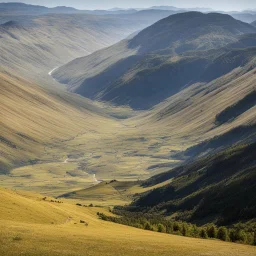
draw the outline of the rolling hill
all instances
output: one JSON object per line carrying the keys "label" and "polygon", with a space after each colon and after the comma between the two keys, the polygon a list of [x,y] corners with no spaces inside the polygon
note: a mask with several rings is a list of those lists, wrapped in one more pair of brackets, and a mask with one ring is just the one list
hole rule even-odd
{"label": "rolling hill", "polygon": [[[131,39],[122,41],[115,45],[97,52],[86,57],[77,59],[59,68],[53,72],[52,76],[60,82],[68,85],[69,90],[90,98],[99,100],[108,101],[121,105],[128,105],[135,109],[147,109],[160,102],[167,97],[178,92],[181,88],[200,80],[206,66],[211,61],[213,56],[210,57],[210,61],[202,54],[200,59],[197,53],[191,54],[185,58],[184,55],[192,51],[201,51],[219,48],[238,41],[238,36],[243,34],[256,32],[255,28],[248,24],[238,21],[227,15],[213,13],[211,14],[204,14],[196,12],[189,12],[173,15],[164,19],[145,29],[136,35]],[[185,71],[187,75],[180,75]]]}

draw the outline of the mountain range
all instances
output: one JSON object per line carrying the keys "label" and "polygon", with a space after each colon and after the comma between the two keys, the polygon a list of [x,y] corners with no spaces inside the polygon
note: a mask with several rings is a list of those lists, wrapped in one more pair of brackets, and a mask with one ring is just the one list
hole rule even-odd
{"label": "mountain range", "polygon": [[113,44],[135,32],[144,28],[158,20],[169,15],[169,12],[161,11],[149,11],[150,13],[145,12],[127,15],[122,17],[120,16],[98,16],[86,14],[51,14],[35,16],[13,15],[9,13],[2,17],[8,21],[0,25],[1,37],[0,61],[3,67],[16,70],[17,65],[19,74],[26,77],[40,79],[42,75],[45,79],[49,78],[48,73],[53,69],[62,65],[75,58],[87,55],[95,51]]}
{"label": "mountain range", "polygon": [[[0,105],[1,109],[0,148],[0,230],[1,252],[13,255],[20,251],[30,255],[83,255],[85,251],[91,255],[187,255],[227,256],[225,254],[251,256],[256,249],[250,245],[255,244],[256,194],[255,180],[256,171],[256,21],[252,22],[255,11],[234,12],[227,14],[205,9],[198,11],[158,5],[148,9],[120,9],[85,11],[67,7],[52,8],[14,3],[0,3]],[[210,226],[218,233],[209,240],[198,240],[193,238],[207,238]],[[239,242],[239,245],[220,242],[215,238]],[[133,228],[108,222],[106,220],[133,226]],[[169,232],[168,225],[179,228]],[[235,231],[238,238],[232,239]]]}
{"label": "mountain range", "polygon": [[[18,3],[12,2],[14,3],[0,3],[0,9],[1,19],[5,20],[4,22],[0,20],[1,23],[7,22],[6,17],[11,16],[14,18],[17,18],[17,16],[24,16],[22,17],[34,15],[57,14],[81,14],[104,15],[119,15],[137,13],[135,12],[154,10],[161,11],[159,10],[165,11],[169,11],[178,13],[194,11],[202,12],[206,13],[215,12],[217,11],[210,8],[178,8],[174,6],[154,6],[147,8],[127,8],[129,9],[121,8],[112,8],[108,10],[79,10],[72,7],[62,6],[58,6],[53,8],[49,8],[44,6],[36,5],[31,5],[22,3]],[[245,10],[238,12],[225,12],[228,14],[239,20],[250,23],[256,20],[256,10]],[[218,11],[220,13],[226,13],[219,10]]]}
{"label": "mountain range", "polygon": [[[137,110],[144,110],[142,113],[132,118],[129,124],[140,130],[140,134],[158,134],[159,128],[165,134],[164,139],[172,143],[182,138],[192,146],[186,146],[186,150],[169,152],[168,158],[182,160],[184,164],[150,178],[141,184],[141,194],[134,195],[134,202],[123,209],[126,211],[159,214],[173,219],[202,224],[212,222],[218,225],[230,225],[240,221],[251,222],[255,215],[255,197],[251,196],[256,191],[253,181],[255,173],[255,152],[256,132],[255,128],[256,54],[256,31],[254,26],[237,20],[225,14],[189,12],[180,14],[175,14],[162,20],[143,30],[134,36],[86,57],[79,58],[55,70],[52,77],[68,85],[69,90],[95,100],[108,101],[117,105],[126,105]],[[97,187],[66,194],[68,198],[83,198],[97,192]],[[148,166],[148,170],[173,167],[170,162]],[[118,191],[127,197],[127,191],[131,191],[134,184],[126,185],[126,190]]]}
{"label": "mountain range", "polygon": [[[210,65],[214,65],[214,59],[219,62],[222,54],[240,47],[239,36],[250,33],[255,33],[256,29],[251,25],[236,20],[228,15],[218,14],[204,14],[196,12],[189,12],[187,13],[173,15],[160,21],[140,32],[131,39],[124,40],[115,45],[97,52],[89,56],[77,59],[59,68],[53,72],[53,77],[62,83],[67,84],[70,91],[75,92],[89,98],[98,100],[109,101],[115,104],[128,105],[135,109],[148,109],[187,86],[197,82],[210,81],[232,70],[235,66],[240,64],[239,60],[234,66],[228,65],[219,71],[212,69]],[[254,46],[253,35],[252,38],[241,39],[249,45]],[[214,49],[223,47],[230,44],[223,52]],[[235,41],[239,45],[236,48]]]}

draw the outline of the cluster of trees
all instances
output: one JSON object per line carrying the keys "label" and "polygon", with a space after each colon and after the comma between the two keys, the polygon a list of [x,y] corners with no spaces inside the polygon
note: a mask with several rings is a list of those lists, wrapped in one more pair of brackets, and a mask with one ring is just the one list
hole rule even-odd
{"label": "cluster of trees", "polygon": [[[132,213],[122,212],[122,216],[115,217],[106,215],[98,212],[98,215],[102,220],[114,222],[120,224],[131,226],[137,228],[158,232],[179,235],[183,236],[201,238],[206,239],[210,238],[225,241],[235,242],[253,245],[256,245],[256,232],[247,229],[240,226],[235,226],[232,228],[228,228],[223,226],[219,227],[211,223],[202,227],[198,227],[197,225],[185,222],[173,221],[168,220],[161,216],[157,215],[152,215],[143,213]],[[119,211],[113,212],[120,215]]]}

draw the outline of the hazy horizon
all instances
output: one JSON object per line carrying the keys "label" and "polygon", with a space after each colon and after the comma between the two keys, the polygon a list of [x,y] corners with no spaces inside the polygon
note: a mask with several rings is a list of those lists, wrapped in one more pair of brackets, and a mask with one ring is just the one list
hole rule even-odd
{"label": "hazy horizon", "polygon": [[17,0],[6,0],[4,1],[0,1],[0,3],[12,2],[39,5],[50,7],[63,6],[73,7],[79,9],[86,9],[90,10],[97,9],[125,8],[146,8],[154,6],[163,6],[161,5],[169,6],[173,6],[179,8],[210,8],[214,10],[223,11],[241,11],[251,9],[256,9],[256,4],[255,0],[239,0],[235,1],[221,0],[209,1],[211,0],[183,0],[179,1],[173,0],[142,0],[138,1],[134,0],[127,1],[107,0],[85,0],[87,1],[79,0],[47,0],[43,1],[37,0],[25,0],[21,1]]}

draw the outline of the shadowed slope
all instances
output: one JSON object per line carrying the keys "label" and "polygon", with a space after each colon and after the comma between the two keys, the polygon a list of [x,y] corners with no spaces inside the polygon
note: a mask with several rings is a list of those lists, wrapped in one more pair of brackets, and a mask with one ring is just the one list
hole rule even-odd
{"label": "shadowed slope", "polygon": [[[256,30],[253,26],[236,20],[230,16],[216,13],[208,14],[204,14],[196,12],[191,12],[172,15],[162,20],[145,29],[129,40],[125,40],[115,45],[83,58],[77,59],[61,67],[53,73],[53,77],[59,81],[68,85],[70,90],[90,98],[113,102],[120,105],[126,104],[136,109],[147,109],[160,102],[165,98],[177,92],[182,88],[198,80],[203,74],[205,67],[211,62],[211,58],[206,58],[201,54],[200,59],[196,53],[181,58],[173,57],[179,54],[185,54],[190,51],[208,50],[224,46],[238,41],[237,37],[245,33],[254,33]],[[226,72],[217,75],[221,76]]]}
{"label": "shadowed slope", "polygon": [[[191,221],[196,221],[200,223],[212,221],[218,222],[219,225],[234,223],[241,221],[248,221],[256,218],[256,207],[255,209],[256,199],[255,195],[256,189],[255,182],[256,172],[255,157],[256,143],[250,145],[235,147],[208,157],[200,159],[192,163],[177,168],[177,175],[170,184],[156,189],[137,200],[133,205],[143,208],[153,211],[158,211],[169,215],[177,213],[180,218]],[[172,170],[168,176],[168,172],[151,178],[145,185],[154,184],[160,181],[162,182],[172,174],[176,170]]]}
{"label": "shadowed slope", "polygon": [[253,105],[230,122],[219,126],[215,122],[215,117],[228,107],[236,103],[255,90],[255,81],[256,77],[255,72],[255,57],[243,67],[238,67],[227,74],[209,83],[197,83],[185,89],[156,106],[148,114],[144,114],[144,118],[140,116],[137,120],[143,120],[142,126],[147,126],[149,130],[153,131],[159,124],[165,131],[165,129],[177,136],[193,137],[194,135],[201,136],[201,140],[205,140],[208,136],[213,137],[213,134],[217,135],[227,131],[236,126],[243,124],[251,124],[255,123],[255,106]]}

